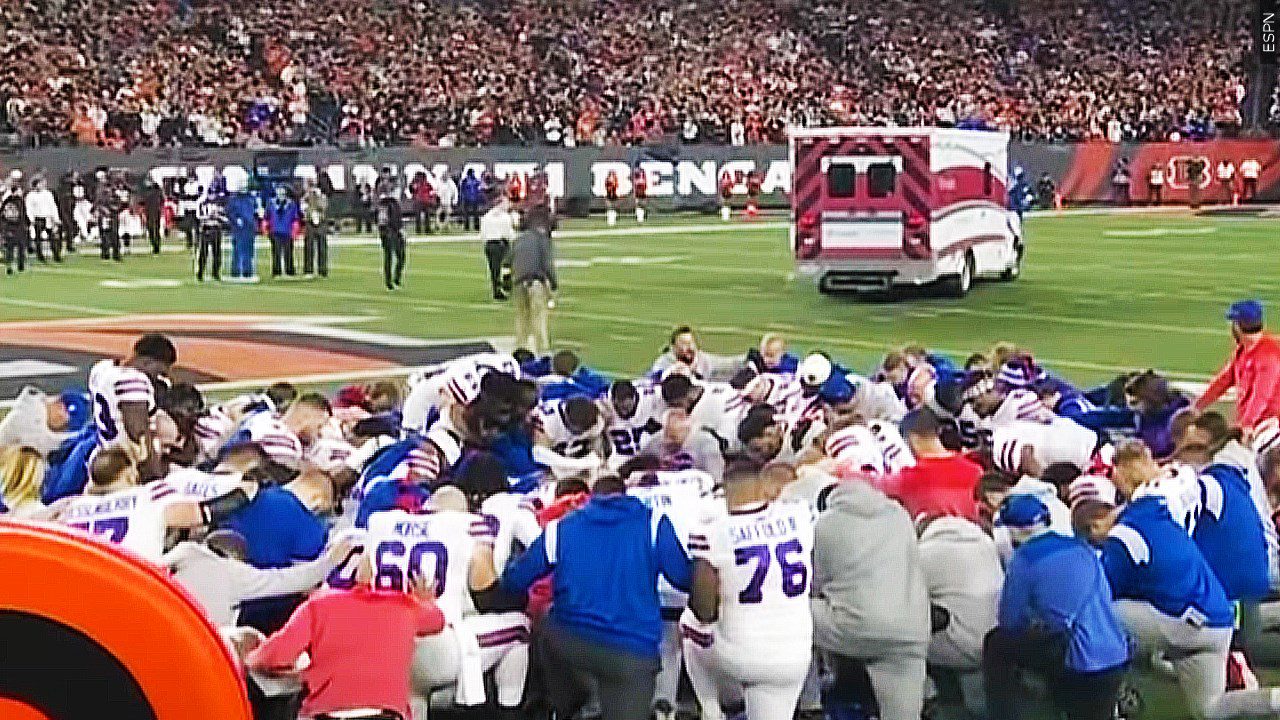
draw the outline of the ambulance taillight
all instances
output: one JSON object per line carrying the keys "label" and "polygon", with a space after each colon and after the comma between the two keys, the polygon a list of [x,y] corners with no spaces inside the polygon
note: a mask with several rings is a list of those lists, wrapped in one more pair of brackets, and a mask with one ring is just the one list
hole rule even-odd
{"label": "ambulance taillight", "polygon": [[805,259],[816,257],[820,250],[817,234],[818,230],[818,212],[810,211],[803,214],[797,222],[797,253],[800,258]]}
{"label": "ambulance taillight", "polygon": [[927,221],[920,213],[913,211],[907,215],[904,231],[904,239],[903,246],[904,252],[910,259],[925,259],[931,257],[931,250],[929,242],[929,230]]}

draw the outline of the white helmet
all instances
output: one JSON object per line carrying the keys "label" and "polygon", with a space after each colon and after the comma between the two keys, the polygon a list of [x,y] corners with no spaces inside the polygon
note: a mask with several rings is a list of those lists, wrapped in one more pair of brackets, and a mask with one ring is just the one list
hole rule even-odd
{"label": "white helmet", "polygon": [[798,366],[798,377],[804,385],[812,387],[820,386],[830,377],[832,370],[832,365],[829,359],[821,354],[815,353],[806,357]]}

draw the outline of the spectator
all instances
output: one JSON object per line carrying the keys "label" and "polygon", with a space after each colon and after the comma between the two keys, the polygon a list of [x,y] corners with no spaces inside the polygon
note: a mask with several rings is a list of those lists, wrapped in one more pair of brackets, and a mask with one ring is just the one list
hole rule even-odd
{"label": "spectator", "polygon": [[504,573],[502,583],[507,590],[524,594],[536,580],[553,572],[553,603],[536,650],[545,673],[552,706],[560,716],[570,717],[585,703],[586,691],[577,677],[584,676],[596,680],[604,720],[642,720],[648,717],[654,691],[662,629],[657,583],[659,573],[677,588],[688,592],[691,572],[689,560],[668,518],[663,517],[653,530],[650,511],[639,500],[625,495],[625,482],[609,476],[596,481],[591,501],[574,513],[550,524],[521,558]]}
{"label": "spectator", "polygon": [[915,459],[915,465],[903,468],[882,480],[883,492],[903,503],[910,516],[929,515],[953,515],[977,522],[979,517],[976,499],[976,491],[983,468],[962,455],[947,449],[941,442],[941,425],[936,415],[928,409],[917,409],[908,413],[901,423],[902,432]]}
{"label": "spectator", "polygon": [[22,518],[40,514],[44,509],[41,499],[41,488],[45,470],[45,463],[40,453],[28,447],[16,446],[8,446],[0,450],[0,514],[12,518]]}

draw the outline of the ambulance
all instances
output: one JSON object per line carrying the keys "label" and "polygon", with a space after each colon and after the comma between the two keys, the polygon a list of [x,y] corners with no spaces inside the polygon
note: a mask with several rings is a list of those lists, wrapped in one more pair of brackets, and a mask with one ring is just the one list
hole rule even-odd
{"label": "ambulance", "polygon": [[813,279],[823,294],[891,289],[938,284],[951,296],[964,297],[978,278],[1016,279],[1020,274],[1024,251],[1020,219],[1007,205],[1008,137],[1007,133],[947,128],[817,128],[791,130],[790,151],[793,176],[791,240],[799,275]]}

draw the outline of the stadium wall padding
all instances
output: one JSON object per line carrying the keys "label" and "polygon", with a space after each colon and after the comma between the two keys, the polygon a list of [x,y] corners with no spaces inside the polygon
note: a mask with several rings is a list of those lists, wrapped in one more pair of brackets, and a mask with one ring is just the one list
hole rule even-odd
{"label": "stadium wall padding", "polygon": [[[282,156],[295,165],[296,176],[313,178],[318,171],[327,172],[338,191],[354,185],[356,179],[375,176],[378,168],[390,165],[402,176],[422,170],[460,173],[471,167],[503,177],[510,173],[546,172],[553,192],[563,195],[562,209],[572,212],[603,208],[604,178],[611,169],[621,177],[620,194],[628,195],[630,170],[640,164],[650,172],[651,207],[661,210],[712,210],[718,205],[718,178],[723,171],[740,176],[753,169],[763,173],[764,206],[786,207],[791,175],[786,146],[737,146],[675,145],[636,147],[581,147],[391,148],[371,150],[350,150],[307,148],[280,152],[237,149],[150,149],[124,153],[94,148],[59,148],[0,153],[0,172],[17,167],[29,174],[42,171],[54,178],[71,169],[89,173],[100,168],[123,169],[137,178],[148,172],[159,179],[190,174],[208,177],[215,168],[248,174],[258,162],[266,166],[266,153],[277,152],[270,162],[277,168]],[[1222,200],[1213,170],[1222,158],[1238,166],[1246,158],[1256,158],[1264,167],[1258,190],[1259,199],[1280,202],[1280,140],[1220,140],[1205,142],[1111,144],[1102,142],[1073,144],[1011,143],[1010,163],[1024,168],[1031,183],[1047,173],[1054,181],[1068,204],[1112,201],[1111,175],[1116,161],[1125,156],[1130,160],[1133,179],[1130,193],[1136,202],[1148,198],[1147,175],[1153,164],[1164,165],[1169,180],[1165,189],[1165,202],[1184,202],[1188,199],[1186,163],[1197,155],[1206,161],[1205,201]],[[742,196],[746,189],[740,184],[735,191]]]}

